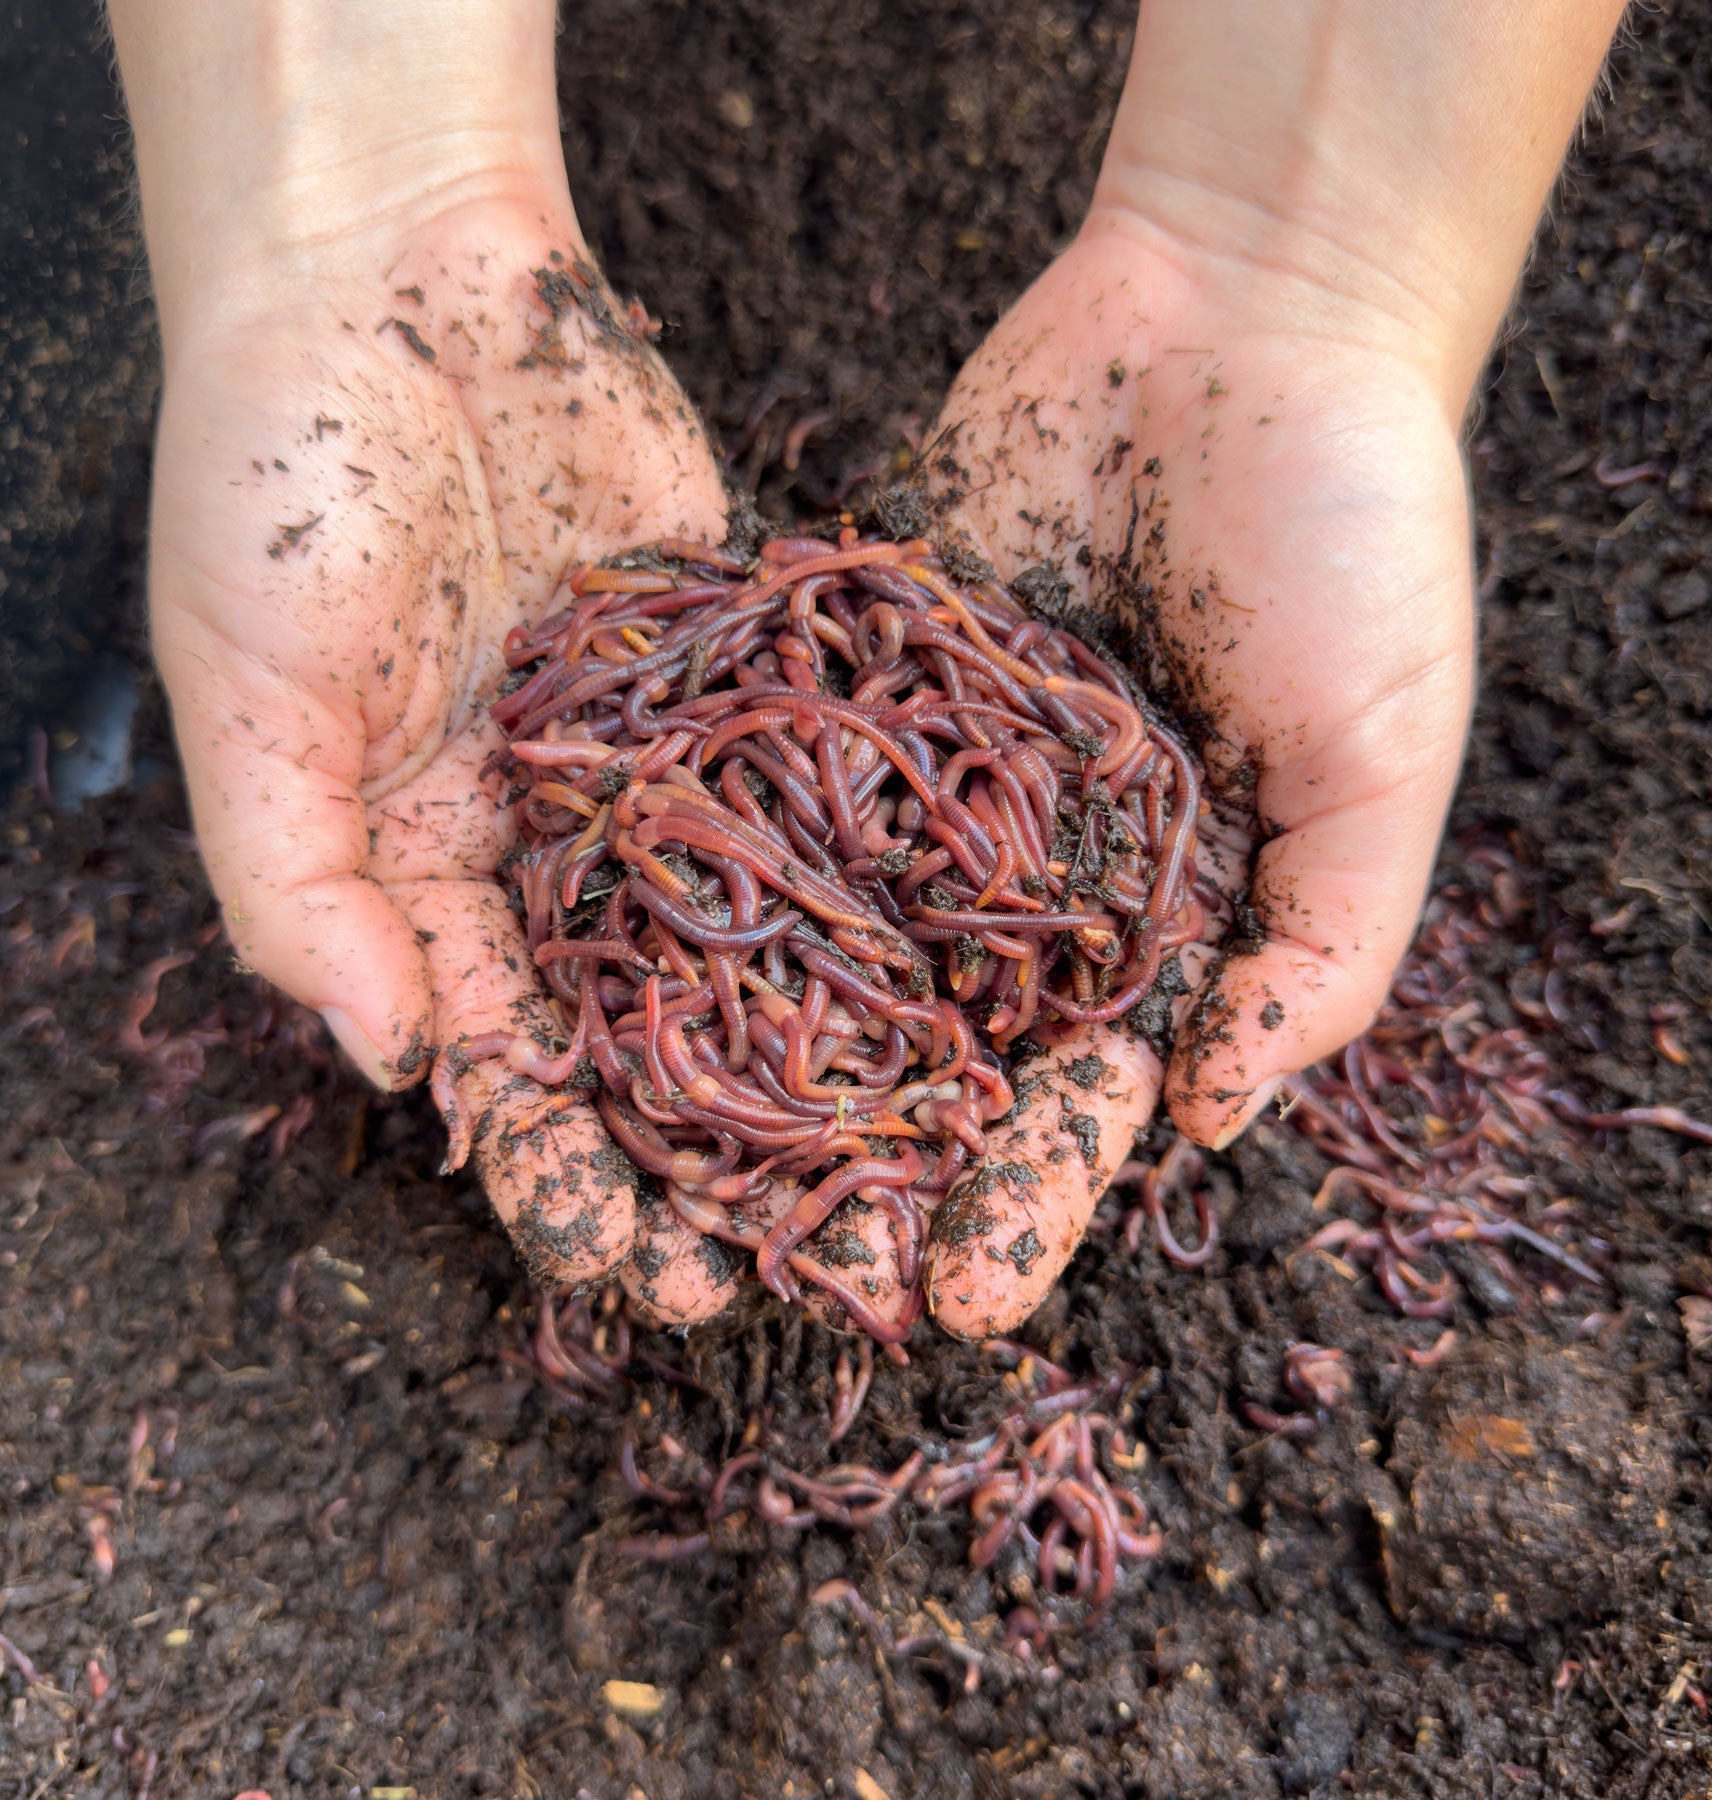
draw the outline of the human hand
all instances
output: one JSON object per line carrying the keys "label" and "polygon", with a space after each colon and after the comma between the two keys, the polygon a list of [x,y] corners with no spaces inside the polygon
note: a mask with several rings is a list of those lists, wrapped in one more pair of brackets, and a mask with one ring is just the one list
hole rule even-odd
{"label": "human hand", "polygon": [[[1143,1047],[1103,1027],[1114,1118],[1126,1087],[1131,1126],[1144,1125],[1161,1092],[1187,1138],[1222,1148],[1257,1115],[1278,1081],[1364,1029],[1411,934],[1461,753],[1474,673],[1469,516],[1457,431],[1566,142],[1621,11],[1621,0],[1513,0],[1498,9],[1462,0],[1418,0],[1408,8],[1268,7],[1251,0],[1151,0],[1141,13],[1128,81],[1088,223],[967,367],[947,403],[927,467],[942,510],[1008,578],[1045,564],[1139,653],[1145,676],[1201,740],[1220,814],[1247,813],[1260,832],[1247,893],[1215,869],[1245,911],[1181,1029],[1168,1071]],[[1038,1303],[1083,1231],[1098,1191],[1062,1161],[1055,1176],[994,1185],[977,1239],[936,1230],[935,1302],[940,1320],[964,1334],[1006,1329]],[[1062,1100],[1048,1092],[1018,1124],[1028,1148]],[[1053,1252],[1001,1281],[1007,1251],[1038,1240]]]}
{"label": "human hand", "polygon": [[[723,490],[697,420],[675,384],[589,265],[566,189],[552,101],[551,8],[517,83],[495,82],[508,116],[537,114],[532,140],[406,142],[410,155],[303,169],[288,147],[245,175],[242,196],[222,210],[205,199],[219,175],[136,90],[137,33],[153,19],[119,18],[134,100],[165,347],[165,388],[156,464],[151,579],[154,642],[171,700],[200,843],[236,949],[254,968],[323,1014],[364,1073],[386,1088],[419,1080],[436,1045],[546,1023],[546,1005],[518,923],[493,875],[514,836],[510,810],[478,773],[503,740],[482,706],[502,676],[507,630],[545,614],[565,568],[662,535],[723,536]],[[591,1108],[554,1099],[498,1062],[475,1066],[456,1087],[491,1197],[541,1282],[588,1280],[611,1272],[634,1244],[633,1194]],[[377,30],[371,16],[325,18],[328,32]],[[452,59],[446,93],[466,94],[475,78]],[[428,73],[412,98],[432,112],[437,92]],[[381,61],[402,53],[382,32]]]}
{"label": "human hand", "polygon": [[[1145,1126],[1163,1086],[1177,1126],[1197,1142],[1222,1147],[1258,1113],[1279,1078],[1337,1047],[1366,1027],[1413,927],[1460,755],[1473,671],[1468,516],[1457,435],[1460,404],[1397,347],[1319,333],[1257,279],[1229,280],[1118,212],[1102,209],[976,354],[947,399],[928,469],[938,497],[1006,580],[1048,563],[1065,581],[1059,604],[1081,605],[1138,654],[1159,699],[1201,738],[1217,812],[1265,821],[1251,886],[1234,856],[1219,874],[1256,913],[1265,943],[1236,942],[1183,1024],[1169,1069],[1123,1026],[1098,1028],[1059,1054],[1097,1050],[1131,1089],[1129,1127]],[[1095,1201],[1077,1167],[1066,1179],[993,1192],[985,1203],[1000,1217],[978,1246],[940,1248],[935,1278],[936,1312],[955,1331],[1005,1329],[1039,1300],[1057,1267],[993,1286],[980,1261],[1025,1230],[1073,1247]]]}
{"label": "human hand", "polygon": [[[292,308],[205,328],[170,370],[156,468],[152,618],[204,854],[239,954],[287,991],[318,1008],[367,1076],[385,1088],[417,1079],[435,1047],[492,1031],[547,1026],[546,1003],[519,924],[493,874],[516,836],[504,789],[479,773],[504,740],[482,705],[502,676],[505,633],[546,613],[564,568],[664,535],[723,536],[723,492],[698,424],[653,351],[631,335],[563,210],[482,204],[349,254],[350,271]],[[599,1155],[605,1132],[585,1103],[548,1102],[535,1084],[490,1062],[437,1091],[477,1127],[476,1157],[491,1196],[540,1280],[583,1280],[611,1271],[633,1243],[630,1182]]]}

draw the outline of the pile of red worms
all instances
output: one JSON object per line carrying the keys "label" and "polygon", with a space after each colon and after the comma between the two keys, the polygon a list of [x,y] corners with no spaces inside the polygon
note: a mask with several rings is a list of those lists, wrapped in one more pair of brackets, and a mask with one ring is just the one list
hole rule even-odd
{"label": "pile of red worms", "polygon": [[[1474,954],[1508,938],[1530,943],[1533,934],[1514,856],[1503,845],[1480,844],[1467,851],[1466,861],[1487,871],[1490,893],[1450,887],[1432,896],[1419,932],[1375,1024],[1334,1060],[1316,1065],[1287,1084],[1286,1115],[1333,1164],[1315,1199],[1316,1210],[1351,1201],[1356,1210],[1327,1222],[1302,1248],[1367,1266],[1388,1300],[1407,1316],[1438,1319],[1453,1308],[1460,1283],[1434,1252],[1450,1243],[1471,1245],[1504,1291],[1519,1299],[1534,1287],[1515,1260],[1519,1255],[1545,1260],[1579,1283],[1602,1286],[1614,1247],[1578,1222],[1572,1202],[1550,1192],[1551,1151],[1583,1154],[1591,1133],[1650,1125],[1712,1143],[1712,1128],[1670,1107],[1635,1107],[1599,1113],[1563,1084],[1548,1037],[1573,1026],[1566,995],[1580,949],[1576,934],[1560,927],[1545,932],[1538,956],[1514,967],[1502,998],[1478,980]],[[1514,1019],[1501,1023],[1492,1016],[1507,1003]]]}
{"label": "pile of red worms", "polygon": [[[862,538],[847,526],[837,540],[777,538],[751,559],[676,540],[567,576],[558,612],[505,645],[516,684],[491,705],[508,738],[524,852],[514,865],[534,957],[558,1009],[563,1047],[497,1031],[459,1044],[447,1068],[494,1055],[545,1084],[592,1088],[609,1133],[691,1227],[756,1251],[761,1281],[787,1299],[814,1282],[872,1334],[896,1341],[919,1314],[926,1215],[983,1153],[986,1127],[1014,1105],[1003,1057],[1018,1040],[1117,1019],[1147,996],[1171,952],[1200,936],[1217,895],[1195,870],[1199,782],[1188,752],[1136,699],[1121,672],[1068,632],[1047,626],[994,581],[958,582],[926,542]],[[896,1226],[900,1282],[913,1301],[893,1323],[797,1248],[852,1194],[886,1209]]]}
{"label": "pile of red worms", "polygon": [[1123,1563],[1151,1561],[1164,1545],[1141,1496],[1114,1474],[1144,1459],[1100,1405],[1122,1389],[1121,1377],[1078,1382],[1007,1340],[986,1346],[997,1354],[1013,1353],[1038,1391],[1011,1410],[993,1431],[952,1447],[943,1460],[931,1463],[919,1449],[888,1474],[862,1464],[838,1463],[810,1476],[763,1444],[742,1449],[711,1470],[667,1435],[655,1447],[674,1465],[673,1486],[642,1471],[633,1441],[620,1452],[620,1475],[633,1497],[700,1512],[692,1528],[625,1538],[613,1545],[616,1553],[634,1560],[675,1560],[708,1550],[720,1522],[745,1515],[772,1525],[801,1530],[823,1523],[864,1531],[906,1501],[919,1512],[966,1509],[973,1531],[967,1558],[978,1570],[993,1567],[1011,1546],[1019,1552],[1043,1601],[1062,1595],[1103,1607],[1115,1591]]}
{"label": "pile of red worms", "polygon": [[[904,1505],[918,1513],[966,1514],[971,1534],[967,1559],[980,1570],[1005,1564],[1027,1570],[1036,1604],[1020,1606],[1006,1624],[1010,1646],[1039,1642],[1051,1627],[1053,1602],[1076,1599],[1102,1608],[1116,1590],[1124,1567],[1156,1559],[1165,1543],[1133,1481],[1148,1455],[1125,1428],[1138,1370],[1120,1366],[1104,1376],[1077,1377],[1024,1343],[991,1338],[981,1350],[1001,1365],[1005,1411],[992,1427],[931,1453],[918,1448],[889,1473],[863,1463],[830,1462],[809,1474],[793,1461],[793,1450],[756,1415],[731,1453],[711,1462],[662,1429],[645,1446],[633,1431],[621,1441],[617,1477],[632,1501],[666,1512],[670,1526],[610,1541],[613,1554],[640,1563],[696,1558],[719,1542],[735,1543],[748,1524],[802,1531],[823,1524],[863,1533]],[[616,1286],[597,1299],[571,1294],[539,1297],[533,1331],[504,1359],[540,1380],[569,1410],[580,1414],[625,1387],[628,1367],[640,1360],[673,1385],[696,1386],[687,1372],[639,1352],[626,1301]],[[834,1446],[849,1432],[867,1397],[874,1369],[873,1345],[866,1339],[839,1353],[826,1443]],[[843,1583],[814,1598],[845,1598],[866,1617]]]}

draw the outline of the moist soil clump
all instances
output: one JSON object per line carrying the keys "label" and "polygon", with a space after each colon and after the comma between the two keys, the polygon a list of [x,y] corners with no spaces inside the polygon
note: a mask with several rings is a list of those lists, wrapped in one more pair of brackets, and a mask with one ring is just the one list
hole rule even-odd
{"label": "moist soil clump", "polygon": [[[1199,1272],[1126,1251],[1115,1201],[1025,1338],[1075,1374],[1123,1371],[1133,1480],[1163,1538],[1097,1617],[1076,1606],[1025,1655],[1001,1641],[1027,1570],[971,1567],[968,1514],[897,1507],[868,1533],[741,1524],[682,1562],[625,1561],[614,1545],[671,1522],[621,1479],[625,1437],[723,1458],[755,1420],[804,1467],[836,1457],[885,1470],[983,1431],[1005,1404],[1000,1360],[925,1334],[906,1371],[884,1363],[845,1438],[828,1447],[838,1340],[760,1303],[687,1342],[641,1335],[611,1392],[567,1405],[529,1366],[527,1281],[469,1177],[438,1178],[443,1138],[425,1095],[371,1097],[335,1064],[317,1021],[270,995],[224,949],[171,776],[66,817],[22,783],[8,806],[0,881],[0,1776],[20,1793],[563,1795],[1106,1795],[1689,1796],[1712,1782],[1708,1401],[1712,1401],[1712,1151],[1654,1128],[1592,1135],[1550,1175],[1612,1255],[1609,1288],[1467,1280],[1447,1321],[1408,1321],[1303,1243],[1324,1160],[1271,1122],[1210,1168],[1222,1245]],[[1439,884],[1487,893],[1500,841],[1526,925],[1470,952],[1498,1019],[1519,969],[1557,972],[1541,1034],[1568,1087],[1599,1106],[1669,1105],[1712,1115],[1712,805],[1707,794],[1712,657],[1712,376],[1706,360],[1712,6],[1643,12],[1536,254],[1472,427],[1483,617],[1481,706]],[[806,516],[892,482],[958,363],[1080,216],[1122,73],[1128,8],[738,6],[701,14],[597,0],[566,27],[567,133],[580,210],[620,293],[640,292],[667,323],[666,348],[768,517]],[[1256,1428],[1243,1406],[1285,1407],[1281,1357],[1297,1341],[1342,1349],[1350,1392],[1305,1435]],[[142,748],[166,756],[162,709],[147,689]],[[145,970],[176,952],[151,1013],[140,1015]],[[848,1581],[872,1613],[812,1597]]]}

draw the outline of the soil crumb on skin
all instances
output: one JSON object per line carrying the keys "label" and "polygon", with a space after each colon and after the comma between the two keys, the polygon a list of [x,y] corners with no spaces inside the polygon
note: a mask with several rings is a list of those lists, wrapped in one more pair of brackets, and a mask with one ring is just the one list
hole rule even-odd
{"label": "soil crumb on skin", "polygon": [[[1025,1660],[1003,1646],[1018,1609],[1052,1613],[1026,1554],[972,1568],[968,1512],[900,1510],[868,1533],[727,1523],[700,1557],[639,1564],[612,1547],[660,1519],[622,1480],[626,1440],[673,1482],[660,1434],[717,1468],[756,1421],[808,1467],[829,1435],[841,1338],[752,1295],[706,1332],[637,1334],[630,1383],[596,1404],[563,1398],[516,1367],[535,1320],[523,1270],[468,1171],[435,1179],[444,1139],[426,1094],[372,1095],[341,1068],[319,1023],[232,967],[172,781],[55,817],[20,778],[0,824],[0,1789],[121,1796],[559,1793],[705,1800],[857,1790],[855,1770],[894,1800],[1372,1796],[1377,1800],[1686,1800],[1712,1786],[1711,1628],[1712,1152],[1660,1131],[1609,1132],[1551,1166],[1552,1186],[1616,1252],[1611,1289],[1466,1288],[1448,1320],[1403,1320],[1304,1243],[1324,1165],[1293,1131],[1264,1123],[1211,1168],[1222,1238],[1215,1274],[1126,1255],[1114,1199],[1022,1342],[1071,1374],[1137,1371],[1115,1406],[1164,1545],[1093,1620],[1073,1609]],[[1458,847],[1477,825],[1507,833],[1540,922],[1537,963],[1472,949],[1495,1017],[1550,999],[1563,1024],[1531,1020],[1565,1081],[1610,1101],[1712,1113],[1712,811],[1703,774],[1712,644],[1700,570],[1712,566],[1712,284],[1703,236],[1712,6],[1639,10],[1485,386],[1471,447],[1480,525],[1483,698],[1441,875],[1481,891],[1491,872]],[[697,10],[600,0],[567,11],[562,67],[579,214],[617,284],[667,320],[666,349],[770,516],[808,515],[853,477],[890,486],[960,360],[1080,218],[1122,74],[1132,7],[757,5]],[[0,531],[11,536],[4,699],[27,718],[51,648],[141,639],[141,458],[154,383],[133,292],[137,245],[112,233],[111,99],[49,85],[64,69],[103,68],[92,40],[30,56],[20,131],[81,175],[4,273],[4,410],[24,441],[0,466]],[[904,1370],[877,1356],[868,1398],[831,1455],[885,1471],[996,1431],[1008,1403],[996,1355],[921,1331]],[[1240,1406],[1279,1400],[1283,1352],[1301,1342],[1341,1348],[1354,1383],[1309,1440],[1260,1432]],[[182,949],[150,1020],[180,1059],[126,1053],[118,1033],[145,966]],[[981,1254],[1031,1256],[968,1183],[941,1211]],[[627,1719],[602,1698],[614,1680],[658,1689],[658,1713]],[[164,708],[146,689],[140,752],[171,762]],[[830,404],[839,416],[784,467],[790,427]],[[813,1594],[851,1581],[878,1625]],[[126,595],[129,612],[77,617],[80,594]],[[740,1259],[706,1237],[697,1251],[724,1281]]]}

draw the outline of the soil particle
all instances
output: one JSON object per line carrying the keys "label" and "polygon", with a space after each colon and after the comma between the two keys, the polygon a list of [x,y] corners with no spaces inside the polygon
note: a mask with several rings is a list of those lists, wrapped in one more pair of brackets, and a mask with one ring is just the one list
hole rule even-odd
{"label": "soil particle", "polygon": [[1011,1242],[1005,1254],[1015,1266],[1019,1275],[1026,1277],[1044,1250],[1035,1230],[1031,1226]]}
{"label": "soil particle", "polygon": [[1092,1169],[1099,1165],[1100,1132],[1099,1123],[1092,1115],[1072,1112],[1066,1112],[1060,1119],[1060,1128],[1076,1139],[1081,1157],[1086,1167]]}
{"label": "soil particle", "polygon": [[754,494],[736,489],[728,494],[727,531],[724,547],[733,555],[746,560],[755,556],[761,544],[770,536],[775,535],[773,527],[757,511]]}
{"label": "soil particle", "polygon": [[1379,1515],[1388,1594],[1398,1617],[1451,1631],[1495,1638],[1528,1637],[1543,1623],[1601,1610],[1605,1596],[1651,1586],[1671,1548],[1668,1513],[1679,1480],[1671,1458],[1672,1418],[1658,1403],[1636,1414],[1644,1390],[1614,1380],[1598,1351],[1499,1341],[1415,1384],[1397,1426],[1385,1471],[1398,1485],[1403,1507]]}
{"label": "soil particle", "polygon": [[1091,1053],[1072,1060],[1066,1065],[1065,1072],[1069,1080],[1085,1091],[1091,1091],[1100,1085],[1110,1072],[1110,1066],[1096,1053]]}
{"label": "soil particle", "polygon": [[747,1267],[747,1258],[740,1251],[707,1234],[699,1234],[695,1249],[714,1284],[721,1288],[736,1278]]}
{"label": "soil particle", "polygon": [[393,317],[386,322],[387,326],[395,330],[418,358],[432,366],[437,363],[437,353],[423,338],[415,325],[408,321]]}
{"label": "soil particle", "polygon": [[813,1247],[819,1259],[837,1268],[847,1268],[858,1265],[873,1266],[878,1262],[877,1254],[855,1231],[847,1229],[825,1228],[815,1237]]}
{"label": "soil particle", "polygon": [[872,503],[872,513],[875,524],[888,537],[899,539],[931,537],[937,522],[928,507],[923,488],[914,482],[890,486],[875,496]]}
{"label": "soil particle", "polygon": [[1171,1002],[1189,991],[1179,957],[1173,953],[1162,962],[1158,979],[1152,989],[1125,1017],[1125,1022],[1141,1035],[1164,1061],[1170,1057],[1176,1039]]}
{"label": "soil particle", "polygon": [[997,1217],[985,1198],[991,1186],[983,1186],[978,1179],[966,1182],[952,1192],[933,1214],[932,1233],[934,1240],[953,1248],[961,1248],[974,1239],[990,1236],[997,1227]]}

